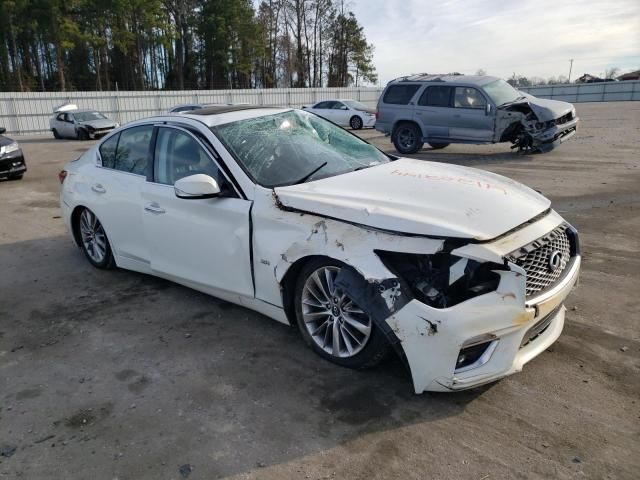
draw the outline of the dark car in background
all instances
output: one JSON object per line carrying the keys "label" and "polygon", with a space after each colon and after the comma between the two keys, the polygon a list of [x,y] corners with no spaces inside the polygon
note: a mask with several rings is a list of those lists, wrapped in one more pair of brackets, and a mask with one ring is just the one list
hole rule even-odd
{"label": "dark car in background", "polygon": [[3,135],[7,129],[0,127],[0,179],[6,179],[17,180],[22,178],[27,169],[22,150],[17,142],[10,138]]}

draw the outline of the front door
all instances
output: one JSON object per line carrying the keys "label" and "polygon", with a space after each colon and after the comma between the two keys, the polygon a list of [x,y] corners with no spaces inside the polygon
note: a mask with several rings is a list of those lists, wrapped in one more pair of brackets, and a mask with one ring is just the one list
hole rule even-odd
{"label": "front door", "polygon": [[[152,182],[146,182],[142,196],[144,226],[148,242],[151,247],[151,269],[162,276],[187,283],[213,294],[220,291],[249,296],[254,294],[251,273],[250,246],[250,223],[249,219],[251,202],[240,197],[235,191],[203,144],[187,131],[177,127],[163,126],[158,128],[155,150]],[[217,181],[225,193],[220,197],[205,199],[185,199],[176,197],[173,185],[176,180],[197,173],[208,174]]]}
{"label": "front door", "polygon": [[463,87],[457,86],[455,89],[453,97],[453,121],[450,131],[450,137],[468,141],[490,142],[493,138],[493,125],[494,127],[493,108],[490,113],[487,110],[487,101],[483,94],[478,89],[471,87]]}

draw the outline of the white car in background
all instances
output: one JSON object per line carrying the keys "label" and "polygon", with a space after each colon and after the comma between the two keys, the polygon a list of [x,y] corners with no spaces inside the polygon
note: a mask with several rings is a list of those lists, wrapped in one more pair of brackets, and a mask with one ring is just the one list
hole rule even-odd
{"label": "white car in background", "polygon": [[357,101],[348,99],[339,99],[335,100],[324,100],[312,105],[306,105],[301,108],[329,120],[338,125],[358,130],[364,127],[374,127],[376,122],[376,110],[369,107]]}
{"label": "white car in background", "polygon": [[550,208],[550,201],[522,184],[486,171],[454,165],[391,156],[328,121],[299,109],[230,106],[203,109],[180,115],[164,115],[131,122],[99,142],[60,172],[60,203],[66,225],[91,264],[99,268],[118,267],[163,277],[262,313],[281,322],[297,325],[305,341],[320,356],[339,365],[359,369],[377,364],[392,348],[407,362],[416,392],[461,390],[490,382],[521,370],[523,365],[546,350],[560,335],[564,322],[564,300],[577,280],[581,258],[577,232]]}

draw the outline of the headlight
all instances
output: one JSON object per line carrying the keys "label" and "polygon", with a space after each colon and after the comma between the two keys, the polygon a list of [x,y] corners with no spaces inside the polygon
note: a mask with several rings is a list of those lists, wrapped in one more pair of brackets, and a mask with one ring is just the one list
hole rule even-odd
{"label": "headlight", "polygon": [[500,280],[500,275],[495,270],[507,270],[504,265],[488,262],[483,263],[442,252],[430,255],[410,254],[382,251],[376,251],[377,254],[388,269],[398,276],[404,288],[409,290],[416,299],[435,308],[444,308],[452,306],[474,297],[497,290]]}
{"label": "headlight", "polygon": [[16,151],[20,150],[19,144],[17,142],[13,142],[8,145],[1,147],[0,148],[0,155],[8,154]]}

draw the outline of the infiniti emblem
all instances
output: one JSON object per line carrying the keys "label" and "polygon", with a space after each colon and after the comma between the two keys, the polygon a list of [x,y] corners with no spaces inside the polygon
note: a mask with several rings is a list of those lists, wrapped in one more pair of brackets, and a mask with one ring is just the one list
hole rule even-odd
{"label": "infiniti emblem", "polygon": [[548,267],[551,272],[555,272],[556,271],[560,268],[562,262],[563,256],[561,251],[555,250],[550,255],[548,259]]}

